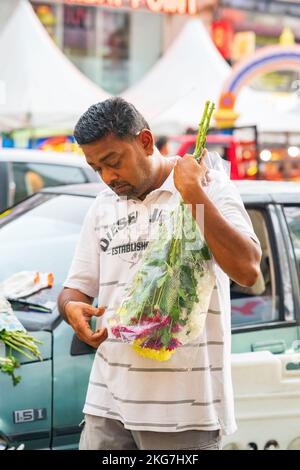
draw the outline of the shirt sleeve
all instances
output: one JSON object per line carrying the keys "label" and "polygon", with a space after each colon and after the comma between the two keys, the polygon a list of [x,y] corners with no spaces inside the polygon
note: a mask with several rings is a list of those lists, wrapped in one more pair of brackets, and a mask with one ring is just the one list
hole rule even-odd
{"label": "shirt sleeve", "polygon": [[76,289],[90,297],[94,298],[99,295],[99,284],[100,256],[99,245],[96,232],[96,220],[95,215],[97,199],[90,208],[84,220],[75,252],[66,280],[63,285],[66,287]]}
{"label": "shirt sleeve", "polygon": [[229,178],[218,171],[213,171],[211,176],[212,178],[212,185],[208,192],[209,197],[227,221],[233,225],[237,230],[253,239],[256,243],[260,244],[260,243],[254,231],[251,220],[245,208],[237,187]]}

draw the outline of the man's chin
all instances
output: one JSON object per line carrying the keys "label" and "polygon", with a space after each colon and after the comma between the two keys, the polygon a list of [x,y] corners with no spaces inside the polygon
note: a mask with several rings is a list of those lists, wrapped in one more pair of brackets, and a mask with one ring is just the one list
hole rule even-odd
{"label": "man's chin", "polygon": [[134,192],[132,187],[129,185],[121,185],[123,186],[112,188],[111,189],[119,196],[130,197],[132,196]]}

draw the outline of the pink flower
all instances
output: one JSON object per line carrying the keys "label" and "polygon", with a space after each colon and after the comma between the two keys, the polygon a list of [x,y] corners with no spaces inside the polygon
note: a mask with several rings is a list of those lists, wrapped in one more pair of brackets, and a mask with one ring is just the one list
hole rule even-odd
{"label": "pink flower", "polygon": [[147,321],[141,321],[140,323],[128,325],[124,325],[120,324],[113,327],[112,330],[113,335],[118,338],[122,337],[126,341],[131,341],[135,339],[138,339],[151,336],[152,335],[159,330],[170,324],[171,319],[170,316],[165,316],[163,317],[159,317],[159,321],[152,321],[152,319],[148,318]]}
{"label": "pink flower", "polygon": [[120,338],[121,336],[120,332],[120,328],[119,326],[115,326],[111,328],[112,333],[116,338]]}
{"label": "pink flower", "polygon": [[161,342],[160,338],[152,338],[145,340],[141,345],[141,347],[154,349],[156,350],[160,350],[163,346],[162,342]]}
{"label": "pink flower", "polygon": [[172,350],[176,349],[182,345],[182,344],[179,340],[175,338],[171,338],[171,339],[167,348],[165,348],[169,351],[173,351]]}
{"label": "pink flower", "polygon": [[181,325],[177,324],[173,324],[172,329],[171,328],[172,333],[177,333],[182,329]]}

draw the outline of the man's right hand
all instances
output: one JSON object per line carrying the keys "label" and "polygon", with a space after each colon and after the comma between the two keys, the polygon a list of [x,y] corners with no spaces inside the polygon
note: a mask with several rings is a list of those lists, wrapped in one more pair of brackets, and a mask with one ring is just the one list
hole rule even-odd
{"label": "man's right hand", "polygon": [[97,308],[84,302],[74,301],[70,301],[66,303],[64,311],[70,325],[71,325],[79,339],[96,349],[107,338],[108,334],[106,328],[99,329],[95,332],[92,331],[90,327],[89,322],[93,316],[100,316],[104,313],[105,309],[104,307],[99,307]]}

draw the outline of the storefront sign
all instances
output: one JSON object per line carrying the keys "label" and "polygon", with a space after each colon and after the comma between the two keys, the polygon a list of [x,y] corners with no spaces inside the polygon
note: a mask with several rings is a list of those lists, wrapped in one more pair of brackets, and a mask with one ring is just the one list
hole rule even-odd
{"label": "storefront sign", "polygon": [[233,37],[233,28],[231,22],[225,19],[220,20],[212,22],[212,38],[217,48],[222,55],[226,60],[230,60],[231,58],[232,47]]}
{"label": "storefront sign", "polygon": [[[146,5],[152,12],[159,13],[173,13],[195,15],[197,12],[197,4],[196,0],[146,0]],[[131,0],[131,8],[139,8],[141,5],[141,0]]]}
{"label": "storefront sign", "polygon": [[[155,13],[159,13],[184,14],[193,15],[197,14],[198,10],[198,4],[197,0],[65,0],[65,3],[82,5],[91,6],[106,6],[119,8],[124,7],[128,7],[133,9],[146,8]],[[211,2],[203,2],[207,3],[211,4]]]}

